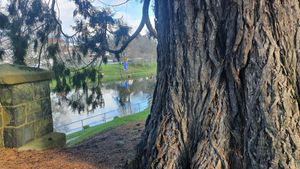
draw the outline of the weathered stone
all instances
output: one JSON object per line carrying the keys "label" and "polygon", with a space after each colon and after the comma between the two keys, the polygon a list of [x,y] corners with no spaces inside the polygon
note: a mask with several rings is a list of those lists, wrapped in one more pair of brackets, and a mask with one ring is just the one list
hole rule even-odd
{"label": "weathered stone", "polygon": [[0,128],[2,128],[3,124],[3,120],[2,116],[3,112],[2,107],[0,107]]}
{"label": "weathered stone", "polygon": [[42,103],[39,99],[38,101],[34,101],[27,104],[27,114],[41,113],[42,111]]}
{"label": "weathered stone", "polygon": [[24,136],[22,144],[23,145],[34,139],[35,136],[34,131],[34,123],[32,123],[25,125],[25,127],[23,129],[23,135],[24,133],[23,138]]}
{"label": "weathered stone", "polygon": [[27,104],[27,122],[30,122],[45,118],[47,116],[52,115],[51,107],[51,103],[49,95],[49,93],[48,92],[48,97],[47,99],[37,100],[36,102],[36,100]]}
{"label": "weathered stone", "polygon": [[3,125],[2,123],[3,127],[8,126],[10,122],[10,118],[11,118],[9,113],[3,108],[2,111],[2,121]]}
{"label": "weathered stone", "polygon": [[36,138],[44,135],[53,131],[53,123],[52,116],[50,116],[48,117],[34,122],[34,128],[35,136]]}
{"label": "weathered stone", "polygon": [[52,133],[50,133],[32,141],[25,145],[19,148],[18,150],[42,150],[55,148],[64,147],[66,143],[66,136],[64,133],[60,133],[54,132]]}
{"label": "weathered stone", "polygon": [[27,115],[27,123],[30,123],[35,121],[36,119],[36,113],[32,113],[32,114]]}
{"label": "weathered stone", "polygon": [[21,146],[20,139],[16,136],[20,134],[17,134],[17,130],[14,128],[6,128],[6,130],[5,128],[3,132],[4,140],[4,146],[7,147],[11,148],[16,147],[17,147]]}
{"label": "weathered stone", "polygon": [[19,147],[25,144],[34,139],[34,127],[33,123],[31,123],[18,128],[11,128],[5,127],[3,132],[4,140],[4,146],[7,147],[13,148],[14,147]]}
{"label": "weathered stone", "polygon": [[4,146],[7,147],[12,148],[18,146],[18,144],[16,134],[16,129],[14,128],[5,128],[3,132],[4,140]]}
{"label": "weathered stone", "polygon": [[44,81],[36,83],[35,87],[34,88],[34,98],[37,99],[48,97],[49,97],[50,89],[49,85],[49,81]]}
{"label": "weathered stone", "polygon": [[11,126],[19,126],[25,123],[26,119],[26,116],[25,105],[19,105],[21,106],[13,107],[9,107],[5,108],[5,110],[7,113],[9,117],[8,125]]}
{"label": "weathered stone", "polygon": [[5,106],[12,106],[28,102],[33,100],[34,94],[34,90],[33,88],[34,84],[32,83],[27,83],[29,84],[25,84],[11,85],[9,86],[0,84],[0,100],[2,105]]}
{"label": "weathered stone", "polygon": [[29,67],[20,65],[2,64],[1,66],[0,64],[0,84],[17,84],[33,82],[40,81],[50,80],[52,76],[52,74],[48,71],[36,68]]}
{"label": "weathered stone", "polygon": [[0,128],[0,148],[3,147],[4,147],[3,133],[3,128]]}
{"label": "weathered stone", "polygon": [[28,83],[29,84],[24,84],[14,85],[12,88],[12,94],[13,100],[12,104],[15,105],[16,105],[29,102],[33,100],[34,94],[34,90],[33,88],[34,84]]}
{"label": "weathered stone", "polygon": [[53,126],[50,96],[50,92],[49,81],[51,76],[49,72],[39,69],[30,68],[22,66],[6,65],[0,65],[0,105],[3,109],[0,108],[0,148],[2,144],[6,147],[19,147],[27,143],[33,139],[47,134],[53,131]]}
{"label": "weathered stone", "polygon": [[42,100],[41,103],[42,111],[44,116],[47,116],[52,115],[51,103],[50,96],[49,98]]}
{"label": "weathered stone", "polygon": [[41,120],[45,118],[45,114],[44,116],[43,111],[38,111],[40,112],[35,112],[27,115],[27,123],[34,122],[32,121],[37,121]]}
{"label": "weathered stone", "polygon": [[36,112],[35,115],[35,120],[40,120],[46,117],[44,116],[43,112]]}
{"label": "weathered stone", "polygon": [[0,85],[0,101],[2,106],[11,106],[13,101],[12,92],[11,88],[6,85]]}

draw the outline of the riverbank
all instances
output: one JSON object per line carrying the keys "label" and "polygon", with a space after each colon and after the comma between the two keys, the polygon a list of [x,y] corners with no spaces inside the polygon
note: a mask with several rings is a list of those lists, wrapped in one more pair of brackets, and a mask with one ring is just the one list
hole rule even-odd
{"label": "riverbank", "polygon": [[[102,83],[108,83],[125,80],[130,79],[137,79],[145,77],[151,77],[156,75],[157,65],[156,61],[151,63],[141,64],[142,63],[133,64],[135,63],[129,64],[128,69],[129,70],[125,71],[124,70],[123,64],[118,63],[114,64],[104,64],[99,68],[103,74],[103,78],[101,80]],[[50,88],[53,90],[56,84],[56,80],[54,79],[53,79],[50,84]]]}
{"label": "riverbank", "polygon": [[110,64],[102,65],[102,67],[101,68],[104,75],[102,80],[100,80],[104,83],[110,82],[119,81],[125,80],[129,78],[132,79],[137,79],[145,77],[148,77],[156,75],[157,64],[155,63],[148,63],[146,64],[129,64],[128,68],[129,69],[125,72],[122,64]]}
{"label": "riverbank", "polygon": [[107,131],[121,126],[126,125],[131,123],[142,122],[146,121],[147,118],[150,112],[150,110],[149,108],[139,113],[122,117],[116,118],[113,120],[109,122],[96,126],[87,128],[81,131],[77,132],[67,135],[67,147],[71,147],[78,144],[95,136],[96,135],[100,134]]}

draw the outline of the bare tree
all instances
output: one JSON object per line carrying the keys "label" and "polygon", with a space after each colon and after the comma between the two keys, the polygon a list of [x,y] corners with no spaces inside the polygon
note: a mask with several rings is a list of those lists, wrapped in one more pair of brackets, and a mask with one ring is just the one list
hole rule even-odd
{"label": "bare tree", "polygon": [[157,43],[155,39],[152,39],[146,36],[138,36],[130,43],[125,51],[125,56],[127,56],[132,60],[135,62],[142,62],[144,63],[156,61],[157,55],[156,51]]}

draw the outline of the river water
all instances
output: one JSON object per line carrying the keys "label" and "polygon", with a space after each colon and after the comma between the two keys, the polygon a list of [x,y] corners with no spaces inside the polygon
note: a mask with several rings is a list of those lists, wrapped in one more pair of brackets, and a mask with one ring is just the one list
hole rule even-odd
{"label": "river water", "polygon": [[[58,132],[61,132],[69,134],[78,131],[82,130],[84,128],[101,124],[112,120],[115,118],[132,114],[142,111],[146,109],[150,106],[155,85],[155,78],[144,78],[137,80],[129,80],[107,84],[104,84],[101,88],[104,104],[102,107],[99,107],[92,111],[88,111],[88,110],[78,113],[78,111],[74,110],[69,106],[68,102],[60,100],[58,95],[54,93],[51,94],[53,116],[54,130]],[[70,95],[74,94],[74,90]]]}

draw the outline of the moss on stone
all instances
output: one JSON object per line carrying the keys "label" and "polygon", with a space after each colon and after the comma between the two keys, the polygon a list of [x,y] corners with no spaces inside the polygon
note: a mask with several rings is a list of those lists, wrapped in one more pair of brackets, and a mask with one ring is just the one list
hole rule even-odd
{"label": "moss on stone", "polygon": [[51,73],[42,69],[28,67],[20,65],[19,65],[4,64],[0,65],[0,84],[17,84],[31,82],[39,81],[50,80],[52,77]]}
{"label": "moss on stone", "polygon": [[18,149],[21,150],[42,150],[55,148],[64,147],[66,143],[66,135],[62,133],[53,132],[34,140],[23,146]]}
{"label": "moss on stone", "polygon": [[49,133],[53,132],[53,124],[51,107],[50,94],[49,81],[51,78],[51,74],[47,71],[40,69],[33,68],[22,66],[5,64],[0,66],[0,126],[1,130],[0,147],[3,142],[5,147],[19,147],[34,139],[38,138]]}
{"label": "moss on stone", "polygon": [[17,128],[6,127],[5,126],[3,135],[4,137],[4,143],[5,147],[13,148],[15,147],[19,147],[25,144],[34,139],[34,124],[32,123],[28,123],[30,124],[27,124]]}

